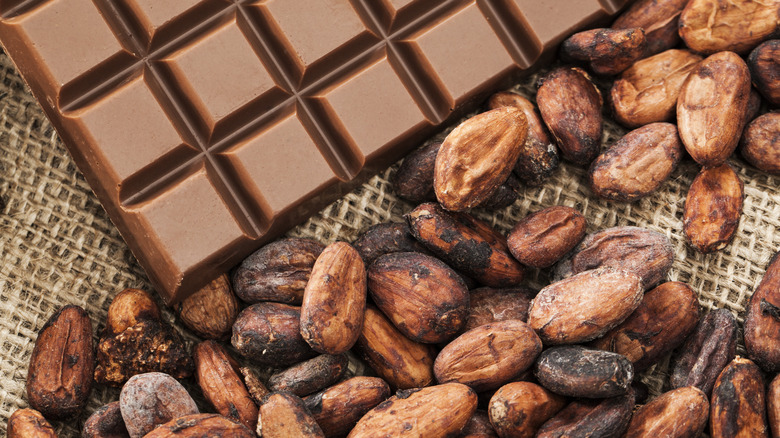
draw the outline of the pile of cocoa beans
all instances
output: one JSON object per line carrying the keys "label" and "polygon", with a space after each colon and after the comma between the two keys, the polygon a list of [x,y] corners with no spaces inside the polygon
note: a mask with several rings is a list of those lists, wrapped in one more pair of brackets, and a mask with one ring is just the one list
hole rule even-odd
{"label": "pile of cocoa beans", "polygon": [[[174,308],[180,322],[204,340],[191,349],[148,293],[133,288],[120,292],[112,302],[95,349],[89,315],[76,305],[63,307],[40,329],[26,378],[29,408],[18,410],[9,418],[8,437],[57,436],[48,420],[77,418],[83,411],[94,383],[121,388],[119,400],[97,409],[84,423],[83,437],[401,437],[691,437],[780,436],[780,261],[773,259],[747,307],[742,331],[732,313],[721,308],[703,312],[695,290],[685,283],[665,281],[676,256],[666,235],[640,227],[614,227],[587,234],[587,219],[578,209],[562,206],[547,207],[520,220],[506,236],[469,213],[469,209],[499,209],[515,203],[522,185],[540,186],[563,159],[588,168],[587,181],[594,195],[616,202],[634,202],[658,189],[687,154],[701,166],[685,202],[684,233],[690,245],[703,254],[723,249],[734,237],[742,210],[743,183],[727,161],[738,145],[744,158],[762,171],[780,174],[780,113],[765,111],[780,106],[780,39],[780,0],[638,0],[611,27],[577,33],[562,43],[561,60],[572,65],[555,68],[540,80],[535,103],[515,93],[501,92],[488,99],[488,111],[465,120],[441,142],[431,143],[409,155],[392,178],[396,195],[416,205],[401,222],[374,225],[353,242],[338,242],[325,246],[313,240],[289,238],[269,244]],[[601,152],[604,98],[587,71],[611,83],[606,105],[616,120],[632,131]],[[661,394],[652,399],[638,375],[668,357],[670,374]],[[551,282],[537,291],[523,285],[529,269],[547,269]],[[204,413],[179,380],[193,377],[211,413]],[[735,355],[740,333],[744,333],[745,358]]]}

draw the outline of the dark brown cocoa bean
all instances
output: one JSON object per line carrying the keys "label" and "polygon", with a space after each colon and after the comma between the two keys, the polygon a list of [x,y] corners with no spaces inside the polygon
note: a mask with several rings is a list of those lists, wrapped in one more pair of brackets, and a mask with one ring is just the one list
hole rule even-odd
{"label": "dark brown cocoa bean", "polygon": [[323,432],[300,398],[292,394],[280,392],[282,393],[272,393],[265,397],[260,407],[258,422],[258,435],[267,438],[308,437],[314,438],[325,436]]}
{"label": "dark brown cocoa bean", "polygon": [[626,395],[599,400],[578,400],[570,403],[540,427],[536,436],[540,438],[619,438],[627,428],[630,422],[635,402],[633,390]]}
{"label": "dark brown cocoa bean", "polygon": [[744,184],[730,165],[725,164],[715,167],[702,169],[692,183],[686,198],[683,219],[683,230],[688,241],[696,250],[705,254],[723,249],[731,242],[737,230],[742,212],[744,193]]}
{"label": "dark brown cocoa bean", "polygon": [[647,42],[646,55],[650,56],[676,46],[680,39],[677,31],[679,15],[689,0],[639,0],[630,5],[613,23],[612,29],[643,28],[645,31],[645,37]]}
{"label": "dark brown cocoa bean", "polygon": [[672,357],[670,379],[670,388],[678,388],[688,386],[697,387],[709,396],[716,379],[724,367],[735,357],[737,338],[737,323],[732,313],[725,309],[713,309],[701,320],[694,331],[678,349]]}
{"label": "dark brown cocoa bean", "polygon": [[586,236],[580,244],[576,247],[572,256],[570,269],[571,275],[600,267],[611,267],[618,270],[624,270],[635,273],[641,278],[644,288],[648,289],[662,281],[671,267],[674,260],[673,246],[667,237],[657,232],[638,227],[623,226],[610,228]]}
{"label": "dark brown cocoa bean", "polygon": [[590,166],[588,178],[592,191],[602,198],[622,202],[634,202],[654,192],[665,182],[676,168],[683,154],[683,146],[679,139],[676,126],[669,123],[652,123],[629,132],[615,143],[612,147],[596,158]]}
{"label": "dark brown cocoa bean", "polygon": [[404,335],[417,342],[436,343],[451,339],[462,329],[468,317],[469,305],[469,292],[465,285],[457,274],[444,263],[433,257],[417,253],[395,253],[379,257],[368,269],[368,285],[374,302]]}
{"label": "dark brown cocoa bean", "polygon": [[679,33],[687,46],[698,52],[709,54],[724,51],[732,51],[741,54],[745,54],[762,41],[777,34],[780,23],[780,9],[775,1],[733,0],[691,0],[686,6],[679,19]]}
{"label": "dark brown cocoa bean", "polygon": [[386,382],[380,378],[359,376],[346,380],[323,391],[304,398],[304,404],[311,413],[327,437],[343,436],[350,431],[361,417],[391,395],[390,389]]}
{"label": "dark brown cocoa bean", "polygon": [[634,380],[631,385],[633,391],[635,395],[635,404],[644,404],[647,400],[649,396],[649,387],[644,383],[639,380]]}
{"label": "dark brown cocoa bean", "polygon": [[129,434],[123,420],[120,408],[119,401],[114,401],[97,409],[85,422],[82,433],[82,438],[129,438]]}
{"label": "dark brown cocoa bean", "polygon": [[274,392],[289,392],[301,397],[314,393],[334,384],[345,375],[349,361],[345,354],[337,355],[321,355],[295,365],[281,372],[271,375],[268,381],[268,388]]}
{"label": "dark brown cocoa bean", "polygon": [[542,386],[558,394],[575,397],[592,398],[605,398],[619,396],[627,393],[634,376],[634,371],[631,363],[626,357],[616,353],[590,349],[580,346],[560,346],[549,348],[541,353],[535,367],[534,374]]}
{"label": "dark brown cocoa bean", "polygon": [[57,438],[57,434],[49,422],[45,419],[41,413],[33,409],[28,408],[17,410],[9,417],[7,427],[7,438]]}
{"label": "dark brown cocoa bean", "polygon": [[780,39],[774,39],[762,43],[753,50],[748,58],[748,65],[750,69],[752,80],[759,92],[769,101],[772,106],[780,106]]}
{"label": "dark brown cocoa bean", "polygon": [[243,356],[258,363],[278,367],[293,364],[317,355],[300,335],[300,308],[280,303],[263,302],[255,304],[244,309],[239,315],[233,327],[232,345]]}
{"label": "dark brown cocoa bean", "polygon": [[417,343],[409,339],[399,332],[395,327],[379,310],[372,306],[368,306],[366,310],[362,332],[357,343],[359,349],[367,363],[374,371],[394,388],[405,389],[427,386],[434,380],[433,369],[432,369],[436,354],[429,345]]}
{"label": "dark brown cocoa bean", "polygon": [[232,277],[233,288],[238,297],[249,303],[255,303],[263,301],[274,301],[289,304],[300,304],[313,266],[317,258],[324,248],[322,244],[310,239],[302,239],[294,238],[279,240],[266,245],[245,259],[235,271]]}
{"label": "dark brown cocoa bean", "polygon": [[780,377],[775,376],[767,388],[766,399],[767,397],[767,418],[771,433],[773,438],[780,436]]}
{"label": "dark brown cocoa bean", "polygon": [[488,409],[491,424],[501,437],[533,437],[540,426],[564,407],[566,402],[564,398],[548,391],[540,386],[529,382],[515,382],[504,385],[491,397]]}
{"label": "dark brown cocoa bean", "polygon": [[169,421],[185,416],[199,413],[197,406],[184,387],[170,375],[157,372],[151,372],[131,377],[123,387],[119,399],[121,413],[128,432],[131,438],[141,438],[157,427]]}
{"label": "dark brown cocoa bean", "polygon": [[[433,185],[434,172],[436,156],[441,146],[441,142],[433,142],[413,151],[406,156],[396,172],[393,176],[392,183],[394,191],[398,196],[414,204],[425,202],[436,201],[436,197]],[[372,260],[365,260],[368,264]]]}
{"label": "dark brown cocoa bean", "polygon": [[611,268],[601,268],[581,273],[543,288],[532,301],[529,311],[528,323],[539,335],[545,345],[568,344],[584,342],[601,336],[625,320],[641,302],[643,291],[640,278],[634,274],[626,271],[617,271]]}
{"label": "dark brown cocoa bean", "polygon": [[486,411],[481,410],[477,410],[471,418],[458,436],[460,438],[498,438],[498,435],[490,422],[489,415]]}
{"label": "dark brown cocoa bean", "polygon": [[712,393],[710,411],[710,431],[712,438],[760,437],[769,437],[769,431],[766,420],[764,380],[758,367],[748,359],[737,357],[722,371],[715,383]]}
{"label": "dark brown cocoa bean", "polygon": [[371,226],[356,239],[352,246],[358,251],[366,266],[368,266],[377,258],[382,255],[399,252],[419,252],[425,254],[430,254],[426,248],[412,236],[407,222],[402,222],[398,223],[382,223]]}
{"label": "dark brown cocoa bean", "polygon": [[551,139],[538,110],[531,101],[515,93],[507,92],[500,92],[493,95],[488,103],[491,110],[503,106],[512,106],[521,110],[525,115],[528,122],[528,132],[524,145],[514,169],[514,174],[527,185],[533,187],[541,185],[546,178],[550,176],[558,166],[559,160],[557,147]]}
{"label": "dark brown cocoa bean", "polygon": [[542,342],[536,334],[526,323],[516,320],[508,320],[480,326],[463,334],[451,342],[441,350],[434,363],[434,373],[439,383],[456,382],[465,384],[480,392],[495,389],[517,377],[532,366],[542,349]]}
{"label": "dark brown cocoa bean", "polygon": [[583,215],[575,209],[563,206],[553,206],[538,211],[524,218],[513,227],[507,239],[507,244],[513,256],[524,265],[541,268],[551,266],[577,245],[581,241],[585,234],[587,224]]}
{"label": "dark brown cocoa bean", "polygon": [[697,325],[699,318],[700,308],[695,291],[685,283],[677,282],[666,282],[645,293],[639,306],[625,321],[602,337],[590,343],[589,347],[610,351],[624,355],[633,363],[635,370],[640,371],[649,367],[680,345]]}
{"label": "dark brown cocoa bean", "polygon": [[497,188],[489,198],[479,205],[479,208],[487,210],[496,210],[505,208],[513,204],[518,198],[518,193],[521,189],[521,185],[519,179],[511,172],[506,181]]}
{"label": "dark brown cocoa bean", "polygon": [[603,119],[601,113],[603,102],[600,92],[581,69],[564,67],[555,69],[542,79],[536,98],[541,115],[557,144],[564,158],[578,165],[586,166],[598,155],[601,143]]}
{"label": "dark brown cocoa bean", "polygon": [[484,287],[476,289],[470,292],[470,307],[468,319],[462,331],[467,331],[485,324],[508,320],[520,320],[526,323],[531,300],[537,292],[529,288],[522,287],[513,289],[496,289]]}
{"label": "dark brown cocoa bean", "polygon": [[767,372],[780,372],[780,259],[777,253],[773,257],[768,266],[761,282],[750,298],[746,311],[744,323],[744,342],[749,358]]}
{"label": "dark brown cocoa bean", "polygon": [[48,418],[59,419],[77,415],[86,406],[92,385],[92,377],[95,365],[92,340],[92,326],[89,316],[85,310],[75,305],[69,305],[63,307],[51,316],[39,332],[30,359],[26,383],[26,391],[30,406]]}
{"label": "dark brown cocoa bean", "polygon": [[744,158],[751,164],[759,169],[772,174],[780,174],[780,148],[777,147],[780,143],[780,113],[776,112],[772,112],[760,116],[747,125],[743,132],[740,144],[741,152]]}
{"label": "dark brown cocoa bean", "polygon": [[645,55],[647,44],[643,28],[615,29],[605,29],[595,29],[579,32],[566,39],[562,45],[563,55],[571,59],[588,62],[592,71],[601,75],[612,75],[619,74]]}
{"label": "dark brown cocoa bean", "polygon": [[692,438],[699,437],[706,426],[709,413],[709,403],[705,394],[697,388],[691,387],[683,387],[665,393],[646,404],[635,411],[624,437],[629,438],[655,438],[659,437],[678,438]]}
{"label": "dark brown cocoa bean", "polygon": [[251,431],[241,424],[217,414],[193,414],[174,419],[166,423],[161,425],[143,438],[183,438],[206,437],[255,438],[255,433]]}
{"label": "dark brown cocoa bean", "polygon": [[446,211],[437,204],[427,203],[417,207],[406,216],[413,235],[436,255],[449,265],[484,285],[499,288],[516,286],[523,280],[524,269],[509,253],[505,239],[488,225],[464,213],[454,214]]}

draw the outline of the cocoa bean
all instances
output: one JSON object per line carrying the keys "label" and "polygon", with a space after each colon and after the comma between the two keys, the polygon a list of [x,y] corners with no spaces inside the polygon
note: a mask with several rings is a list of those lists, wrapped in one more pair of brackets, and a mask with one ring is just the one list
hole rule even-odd
{"label": "cocoa bean", "polygon": [[780,436],[780,377],[776,376],[775,377],[768,386],[766,394],[767,402],[767,419],[773,438]]}
{"label": "cocoa bean", "polygon": [[695,386],[709,396],[716,380],[722,369],[735,357],[737,338],[737,323],[730,311],[723,309],[713,309],[699,323],[694,331],[675,353],[672,357],[670,380],[670,387],[677,388],[688,386]]}
{"label": "cocoa bean", "polygon": [[753,293],[746,308],[744,323],[744,338],[745,346],[749,358],[767,372],[780,372],[780,259],[777,253],[772,259],[759,285]]}
{"label": "cocoa bean", "polygon": [[337,355],[321,355],[295,365],[281,372],[271,375],[268,381],[268,388],[274,392],[289,392],[301,397],[317,392],[337,382],[346,374],[349,360],[345,354]]}
{"label": "cocoa bean", "polygon": [[304,398],[304,404],[322,429],[326,437],[342,436],[348,433],[355,425],[361,417],[391,395],[389,386],[382,378],[358,376],[344,381],[323,391]]}
{"label": "cocoa bean", "polygon": [[[751,87],[745,118],[744,126],[746,126],[758,116],[761,109],[762,101],[761,96],[755,87]],[[744,129],[743,132],[744,135]]]}
{"label": "cocoa bean", "polygon": [[244,383],[252,399],[255,403],[257,405],[261,404],[263,398],[270,392],[261,381],[257,372],[250,368],[246,367],[242,367],[238,370],[242,373]]}
{"label": "cocoa bean", "polygon": [[486,287],[477,289],[470,292],[470,307],[468,319],[462,331],[464,332],[476,328],[485,324],[508,320],[520,320],[526,323],[528,316],[528,312],[532,298],[536,295],[536,291],[524,287],[512,289],[495,289]]}
{"label": "cocoa bean", "polygon": [[7,438],[57,438],[57,434],[51,425],[44,417],[41,413],[33,409],[28,408],[15,410],[9,418],[7,426]]}
{"label": "cocoa bean", "polygon": [[203,437],[207,436],[212,437],[249,438],[255,438],[255,434],[243,425],[237,422],[216,414],[193,414],[174,419],[160,426],[145,436],[144,438],[186,438]]}
{"label": "cocoa bean", "polygon": [[499,186],[488,199],[477,207],[487,210],[496,210],[505,208],[513,204],[518,198],[518,193],[521,189],[521,185],[520,180],[516,177],[514,173],[510,173],[506,181]]}
{"label": "cocoa bean", "polygon": [[92,341],[92,326],[87,312],[80,307],[73,305],[66,305],[51,316],[39,332],[30,359],[26,382],[27,399],[31,407],[47,418],[60,419],[78,415],[87,403],[92,385],[92,376],[95,365]]}
{"label": "cocoa bean", "polygon": [[723,249],[731,242],[737,229],[742,212],[744,193],[744,187],[742,181],[730,165],[725,164],[715,167],[702,169],[691,185],[685,203],[683,218],[683,230],[690,245],[700,252],[705,254]]}
{"label": "cocoa bean", "polygon": [[615,29],[607,29],[588,30],[576,33],[564,41],[562,45],[563,56],[576,60],[589,62],[591,70],[597,74],[604,75],[612,75],[619,74],[645,55],[647,44],[643,28]]}
{"label": "cocoa bean", "polygon": [[274,301],[289,304],[300,304],[313,266],[324,246],[314,240],[293,238],[275,241],[266,245],[245,259],[236,269],[232,277],[232,282],[236,295],[244,301],[250,303],[255,303],[263,301]]}
{"label": "cocoa bean", "polygon": [[688,0],[639,0],[630,5],[613,23],[612,29],[643,28],[645,31],[645,37],[647,42],[646,55],[650,56],[675,47],[679,41],[678,28],[678,19]]}
{"label": "cocoa bean", "polygon": [[197,406],[184,387],[170,375],[157,372],[133,375],[122,388],[119,399],[121,413],[128,432],[131,438],[139,438],[144,436],[160,425],[184,416],[199,413]]}
{"label": "cocoa bean", "polygon": [[498,436],[490,421],[488,412],[481,410],[477,410],[471,418],[458,436],[460,438],[498,438]]}
{"label": "cocoa bean", "polygon": [[720,52],[705,59],[692,69],[680,91],[677,104],[677,124],[680,137],[691,157],[702,166],[711,167],[723,164],[737,146],[744,123],[750,91],[750,73],[744,61],[734,52]]}
{"label": "cocoa bean", "polygon": [[279,303],[265,302],[255,304],[244,309],[239,315],[233,327],[232,344],[240,354],[249,359],[265,365],[279,367],[293,364],[317,355],[301,336],[300,329],[301,312],[299,307]]}
{"label": "cocoa bean", "polygon": [[300,398],[290,393],[279,392],[270,394],[265,397],[261,405],[258,421],[257,434],[264,438],[311,437],[325,437],[323,432]]}
{"label": "cocoa bean", "polygon": [[177,313],[183,324],[200,336],[207,339],[225,339],[229,337],[235,320],[240,309],[236,297],[231,288],[228,276],[223,274],[179,303],[176,308]]}
{"label": "cocoa bean", "polygon": [[353,247],[357,250],[364,262],[365,266],[369,266],[377,258],[382,255],[399,252],[419,252],[425,254],[430,254],[426,248],[412,236],[407,223],[404,221],[399,223],[381,223],[370,227],[358,237],[358,239],[353,243]]}
{"label": "cocoa bean", "polygon": [[635,394],[631,391],[625,395],[599,400],[577,400],[570,403],[540,427],[536,436],[540,438],[620,438],[627,428],[630,422],[635,402]]}
{"label": "cocoa bean", "polygon": [[772,174],[780,174],[780,150],[777,148],[780,143],[780,113],[772,112],[760,116],[747,125],[743,132],[740,144],[742,155],[748,162],[759,169]]}
{"label": "cocoa bean", "polygon": [[116,295],[112,301],[108,311],[106,325],[103,333],[103,337],[108,337],[117,335],[140,322],[146,320],[152,320],[159,321],[161,317],[160,311],[158,306],[150,295],[145,291],[137,289],[125,289]]}
{"label": "cocoa bean", "polygon": [[706,426],[709,413],[709,403],[705,394],[697,388],[691,387],[683,387],[665,393],[646,404],[635,411],[624,437],[629,438],[655,438],[659,437],[680,438],[694,438],[700,436]]}
{"label": "cocoa bean", "polygon": [[585,235],[586,227],[586,221],[583,215],[575,209],[563,206],[553,206],[538,211],[524,218],[513,227],[507,239],[507,244],[512,255],[519,261],[525,265],[540,268],[551,266],[577,245]]}
{"label": "cocoa bean", "polygon": [[97,409],[85,422],[82,434],[82,438],[129,438],[129,434],[123,420],[120,408],[119,401],[114,401]]}
{"label": "cocoa bean", "polygon": [[780,106],[780,38],[763,42],[751,52],[747,62],[751,72],[752,81],[761,94],[769,101],[772,106]]}
{"label": "cocoa bean", "polygon": [[[441,146],[441,142],[433,142],[413,151],[407,155],[392,178],[392,185],[395,193],[400,197],[414,204],[426,202],[436,201],[436,195],[434,190],[433,181],[436,157]],[[365,260],[368,264],[372,260]]]}
{"label": "cocoa bean", "polygon": [[445,264],[436,258],[417,253],[396,253],[381,256],[368,268],[368,285],[374,302],[402,333],[415,342],[436,343],[451,339],[462,329],[468,317],[469,305],[469,291],[456,273]]}
{"label": "cocoa bean", "polygon": [[533,300],[529,312],[528,323],[539,335],[545,345],[566,344],[585,342],[601,336],[625,320],[641,302],[643,291],[640,277],[626,271],[617,271],[611,268],[600,268],[595,270],[583,272],[572,277],[552,284],[542,289]]}
{"label": "cocoa bean", "polygon": [[635,370],[640,371],[651,366],[683,342],[696,326],[699,319],[700,308],[695,291],[685,283],[677,282],[668,282],[660,285],[644,294],[642,301],[636,309],[625,321],[602,337],[589,344],[590,347],[610,351],[624,355],[633,363]]}
{"label": "cocoa bean", "polygon": [[477,408],[477,395],[470,387],[457,383],[448,383],[426,388],[399,391],[396,395],[378,405],[361,418],[347,437],[352,438],[405,435],[435,438],[442,438],[456,433],[464,427]]}
{"label": "cocoa bean", "polygon": [[503,386],[491,397],[488,409],[491,423],[501,437],[534,437],[540,426],[564,407],[566,402],[564,398],[548,391],[540,386],[529,382],[513,382]]}
{"label": "cocoa bean", "polygon": [[625,394],[629,391],[634,374],[633,366],[626,357],[616,353],[589,349],[577,345],[552,347],[542,352],[537,361],[534,373],[540,384],[549,390],[558,394],[575,397],[592,398],[604,398],[613,397]]}
{"label": "cocoa bean", "polygon": [[686,6],[679,19],[679,33],[687,46],[698,52],[709,54],[722,51],[730,51],[745,54],[762,41],[777,34],[780,23],[780,9],[775,1],[733,0],[691,0]]}
{"label": "cocoa bean", "polygon": [[769,437],[769,431],[766,420],[764,380],[758,367],[748,359],[737,357],[721,372],[712,391],[710,411],[710,431],[712,438],[745,437]]}

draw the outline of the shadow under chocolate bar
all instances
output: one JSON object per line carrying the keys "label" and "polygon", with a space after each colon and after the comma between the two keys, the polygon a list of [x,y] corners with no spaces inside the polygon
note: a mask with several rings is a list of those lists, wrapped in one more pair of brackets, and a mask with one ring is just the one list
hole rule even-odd
{"label": "shadow under chocolate bar", "polygon": [[628,0],[0,0],[0,40],[120,232],[166,302],[172,305],[234,265],[263,244],[274,239],[398,159],[446,123],[475,108],[482,99],[550,59],[557,44],[574,31],[606,19],[617,12]]}

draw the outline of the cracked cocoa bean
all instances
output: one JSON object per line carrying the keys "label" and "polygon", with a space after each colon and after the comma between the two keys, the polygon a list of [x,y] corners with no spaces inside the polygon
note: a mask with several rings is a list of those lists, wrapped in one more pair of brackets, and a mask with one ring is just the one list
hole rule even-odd
{"label": "cracked cocoa bean", "polygon": [[551,266],[559,260],[579,243],[585,235],[586,227],[586,220],[580,212],[570,207],[560,206],[553,206],[538,211],[525,217],[513,227],[507,239],[507,244],[512,255],[523,264],[532,267],[543,268]]}
{"label": "cracked cocoa bean", "polygon": [[748,359],[737,357],[721,372],[712,391],[710,411],[710,435],[714,438],[751,437],[760,438],[769,436],[769,431],[766,420],[764,380],[758,367]]}
{"label": "cracked cocoa bean", "polygon": [[382,378],[358,376],[344,381],[320,392],[304,398],[304,404],[322,429],[326,437],[342,436],[347,434],[355,425],[361,417],[380,403],[390,397],[391,393],[388,385]]}
{"label": "cracked cocoa bean", "polygon": [[618,74],[631,66],[636,61],[644,56],[647,46],[645,31],[641,28],[615,29],[603,28],[588,30],[576,33],[562,43],[562,55],[571,59],[588,62],[592,71],[601,75],[613,75]]}
{"label": "cracked cocoa bean", "polygon": [[255,304],[244,309],[239,315],[233,327],[232,345],[243,356],[261,364],[279,367],[290,365],[315,356],[317,354],[302,337],[300,331],[300,323],[301,315],[300,308],[280,303],[265,302]]}
{"label": "cracked cocoa bean", "polygon": [[301,397],[314,393],[334,384],[342,378],[347,371],[349,360],[345,354],[331,355],[326,354],[310,359],[278,373],[271,375],[268,381],[268,388],[274,392],[289,392]]}
{"label": "cracked cocoa bean", "polygon": [[780,259],[777,253],[771,260],[759,285],[753,293],[747,305],[744,322],[744,341],[748,357],[767,372],[780,372]]}
{"label": "cracked cocoa bean", "polygon": [[678,438],[692,438],[699,437],[706,426],[709,413],[709,403],[705,394],[697,388],[691,387],[684,387],[667,392],[652,400],[635,411],[624,437],[629,438],[655,438],[659,437]]}
{"label": "cracked cocoa bean", "polygon": [[564,398],[545,389],[538,385],[528,382],[513,382],[503,386],[491,397],[488,408],[490,422],[501,437],[534,437],[540,426],[564,407],[566,403]]}
{"label": "cracked cocoa bean", "polygon": [[744,184],[730,165],[724,164],[717,167],[705,168],[701,170],[692,183],[686,198],[683,217],[683,230],[690,245],[698,251],[705,254],[723,249],[731,242],[737,230],[742,212],[744,193]]}
{"label": "cracked cocoa bean", "polygon": [[708,54],[724,51],[732,51],[741,54],[745,54],[762,41],[777,34],[780,24],[780,10],[776,1],[732,0],[691,0],[686,6],[679,19],[679,33],[686,45],[695,51]]}
{"label": "cracked cocoa bean", "polygon": [[599,400],[577,400],[570,403],[541,426],[536,436],[538,438],[619,438],[627,428],[631,419],[635,403],[635,396],[632,390],[626,395]]}
{"label": "cracked cocoa bean", "polygon": [[552,347],[542,352],[537,361],[534,373],[540,384],[551,391],[565,396],[589,398],[604,398],[613,397],[625,394],[630,390],[630,386],[634,376],[634,370],[632,364],[626,357],[616,353],[590,349],[575,345]]}

